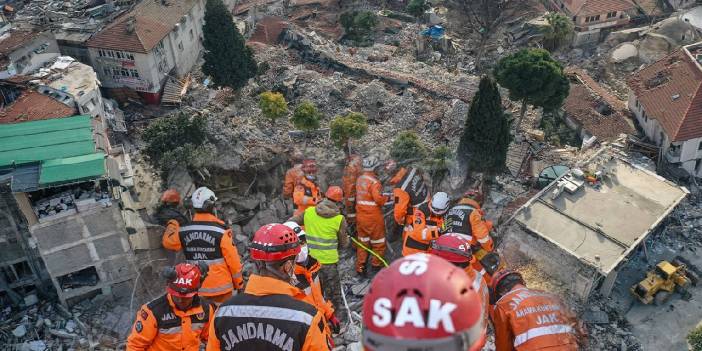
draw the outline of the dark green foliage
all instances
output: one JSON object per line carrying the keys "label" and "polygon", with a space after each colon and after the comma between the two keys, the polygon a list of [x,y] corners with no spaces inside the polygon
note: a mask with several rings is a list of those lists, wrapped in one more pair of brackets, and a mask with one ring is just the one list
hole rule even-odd
{"label": "dark green foliage", "polygon": [[701,325],[691,330],[687,337],[687,340],[691,347],[691,351],[702,351],[702,325]]}
{"label": "dark green foliage", "polygon": [[349,142],[353,139],[358,139],[365,135],[368,128],[366,116],[357,112],[350,112],[346,115],[337,115],[330,123],[331,134],[330,137],[339,148],[342,148],[347,155],[349,154],[350,150]]}
{"label": "dark green foliage", "polygon": [[371,39],[372,34],[378,22],[376,15],[370,11],[347,11],[349,12],[342,13],[340,17],[340,22],[345,30],[346,38],[355,42],[358,44],[367,44]]}
{"label": "dark green foliage", "polygon": [[577,132],[569,128],[561,118],[555,113],[550,111],[548,112],[544,112],[540,123],[540,127],[544,133],[545,140],[554,145],[559,146],[568,145],[580,147],[581,141]]}
{"label": "dark green foliage", "polygon": [[500,60],[495,70],[495,76],[499,84],[510,91],[510,99],[524,102],[531,105],[544,108],[546,110],[553,110],[561,106],[569,92],[569,83],[563,72],[562,65],[551,57],[547,50],[539,49],[524,49]]}
{"label": "dark green foliage", "polygon": [[279,118],[284,116],[288,114],[288,106],[287,102],[284,97],[280,92],[276,92],[267,91],[260,94],[259,99],[259,107],[263,115],[264,116],[269,119],[272,123]]}
{"label": "dark green foliage", "polygon": [[144,152],[152,166],[165,174],[177,165],[200,165],[204,159],[202,156],[206,149],[205,145],[207,140],[206,129],[206,118],[202,116],[189,117],[186,113],[181,113],[153,121],[144,131],[143,140],[147,143]]}
{"label": "dark green foliage", "polygon": [[424,160],[427,156],[427,149],[423,142],[419,138],[415,132],[411,131],[403,131],[396,137],[391,146],[390,152],[390,156],[399,163],[418,161]]}
{"label": "dark green foliage", "polygon": [[507,149],[511,140],[510,131],[510,123],[501,105],[501,98],[496,84],[491,78],[484,76],[480,82],[479,88],[472,100],[462,136],[460,140],[457,153],[460,160],[466,162],[470,171],[483,172],[495,174],[503,170],[505,165]]}
{"label": "dark green foliage", "polygon": [[294,111],[291,121],[294,127],[303,131],[308,132],[314,131],[320,127],[320,121],[322,114],[318,110],[316,106],[312,102],[308,101],[304,101],[298,105]]}
{"label": "dark green foliage", "polygon": [[205,50],[202,69],[203,73],[211,77],[215,86],[227,86],[237,90],[246,85],[248,79],[254,77],[257,72],[257,66],[251,48],[245,46],[245,41],[233,22],[231,14],[221,0],[207,0],[205,11],[205,23],[203,27],[204,39],[203,45]]}
{"label": "dark green foliage", "polygon": [[407,12],[415,17],[419,17],[423,15],[426,10],[429,9],[429,5],[427,4],[425,0],[410,0],[406,8]]}
{"label": "dark green foliage", "polygon": [[551,49],[556,49],[568,39],[572,35],[574,27],[573,22],[566,16],[557,12],[552,12],[545,16],[549,25],[543,29],[544,39],[544,45]]}

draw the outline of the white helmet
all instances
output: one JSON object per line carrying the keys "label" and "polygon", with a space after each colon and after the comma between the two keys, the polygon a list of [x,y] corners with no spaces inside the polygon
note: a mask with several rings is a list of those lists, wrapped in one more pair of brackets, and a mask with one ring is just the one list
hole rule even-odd
{"label": "white helmet", "polygon": [[369,156],[365,158],[364,157],[362,164],[363,170],[366,171],[373,171],[379,166],[380,162],[380,160],[375,156]]}
{"label": "white helmet", "polygon": [[193,193],[191,197],[192,203],[193,208],[198,209],[204,209],[207,202],[209,202],[208,206],[209,205],[213,205],[216,200],[217,202],[217,198],[213,191],[206,187],[201,187],[197,189]]}
{"label": "white helmet", "polygon": [[305,232],[300,225],[295,222],[291,221],[290,221],[283,223],[283,224],[293,230],[297,235],[300,240],[302,240],[306,238],[306,234]]}
{"label": "white helmet", "polygon": [[449,205],[449,197],[447,193],[443,192],[437,192],[432,196],[430,206],[432,212],[439,215],[442,215],[447,212]]}

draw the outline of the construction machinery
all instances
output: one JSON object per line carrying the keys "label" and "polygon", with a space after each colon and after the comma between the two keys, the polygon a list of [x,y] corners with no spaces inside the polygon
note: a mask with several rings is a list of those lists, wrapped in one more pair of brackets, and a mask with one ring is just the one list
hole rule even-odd
{"label": "construction machinery", "polygon": [[698,273],[694,269],[694,267],[681,257],[677,257],[671,262],[663,260],[646,273],[646,278],[635,284],[630,289],[631,293],[639,299],[642,303],[660,305],[666,302],[674,292],[680,293],[684,299],[690,299],[690,294],[688,290],[690,285],[696,286],[699,279]]}

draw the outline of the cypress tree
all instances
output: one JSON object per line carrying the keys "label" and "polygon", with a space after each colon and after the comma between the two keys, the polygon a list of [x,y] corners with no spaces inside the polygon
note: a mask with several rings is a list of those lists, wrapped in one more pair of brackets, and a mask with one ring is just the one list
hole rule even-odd
{"label": "cypress tree", "polygon": [[205,24],[203,28],[204,40],[203,45],[205,50],[203,72],[211,77],[215,86],[226,86],[236,89],[245,86],[249,78],[256,76],[257,66],[253,56],[253,51],[246,45],[244,39],[233,22],[231,14],[221,0],[207,0],[205,11]]}
{"label": "cypress tree", "polygon": [[491,78],[485,76],[480,81],[479,88],[472,100],[462,136],[458,148],[457,155],[462,162],[467,162],[470,171],[484,172],[490,174],[501,172],[505,166],[507,150],[511,139],[510,132],[510,123],[502,107],[500,94],[496,84]]}

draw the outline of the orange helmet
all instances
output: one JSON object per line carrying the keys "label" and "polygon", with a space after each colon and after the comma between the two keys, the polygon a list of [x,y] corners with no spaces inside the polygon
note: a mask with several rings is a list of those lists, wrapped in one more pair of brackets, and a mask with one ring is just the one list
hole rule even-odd
{"label": "orange helmet", "polygon": [[181,201],[181,197],[178,191],[174,189],[170,189],[166,190],[162,195],[160,200],[162,203],[179,204]]}
{"label": "orange helmet", "polygon": [[330,186],[327,190],[325,194],[326,197],[331,200],[335,202],[341,202],[343,199],[343,190],[338,186]]}

